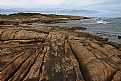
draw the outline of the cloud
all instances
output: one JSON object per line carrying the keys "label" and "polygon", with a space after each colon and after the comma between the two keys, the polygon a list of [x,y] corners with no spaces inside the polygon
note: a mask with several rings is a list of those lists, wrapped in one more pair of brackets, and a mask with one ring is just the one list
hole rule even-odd
{"label": "cloud", "polygon": [[[7,9],[17,9],[15,8],[23,10],[25,9],[30,10],[28,9],[32,10],[36,10],[36,11],[38,10],[51,12],[53,11],[57,11],[61,9],[65,9],[64,10],[60,10],[64,13],[64,12],[67,13],[67,12],[70,13],[74,12],[74,14],[76,13],[81,14],[85,14],[93,16],[92,15],[92,14],[99,15],[106,15],[107,13],[107,17],[110,13],[110,15],[121,16],[121,0],[0,0],[0,8]],[[40,9],[41,7],[42,9],[42,10]]]}
{"label": "cloud", "polygon": [[104,0],[0,0],[0,5],[8,5],[6,6],[11,5],[19,5],[17,6],[21,5],[25,6],[29,5],[27,6],[34,5],[44,6],[57,5],[72,5],[73,6],[80,5],[84,6],[85,5],[91,5],[100,3],[106,1]]}

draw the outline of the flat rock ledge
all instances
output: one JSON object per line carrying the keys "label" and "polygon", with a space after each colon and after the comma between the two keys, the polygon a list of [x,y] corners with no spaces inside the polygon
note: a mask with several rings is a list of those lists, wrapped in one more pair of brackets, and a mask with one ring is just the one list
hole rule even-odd
{"label": "flat rock ledge", "polygon": [[121,46],[117,44],[113,43],[108,43],[108,39],[106,39],[89,34],[86,33],[76,32],[59,27],[1,27],[0,30],[0,81],[121,81]]}

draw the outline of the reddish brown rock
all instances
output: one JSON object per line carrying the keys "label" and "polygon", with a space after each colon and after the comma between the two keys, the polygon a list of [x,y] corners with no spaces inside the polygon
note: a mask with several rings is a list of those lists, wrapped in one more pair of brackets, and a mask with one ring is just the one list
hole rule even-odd
{"label": "reddish brown rock", "polygon": [[78,32],[75,32],[69,29],[68,30],[63,28],[57,27],[7,27],[8,28],[4,27],[0,30],[0,62],[1,60],[0,67],[0,73],[1,81],[53,81],[121,81],[121,52],[118,46],[120,45],[114,45],[109,43],[103,38],[98,37],[90,34]]}
{"label": "reddish brown rock", "polygon": [[[4,30],[1,36],[1,40],[11,40],[9,42],[14,42],[14,41],[17,42],[18,39],[18,42],[29,42],[29,41],[33,41],[33,38],[36,41],[37,39],[38,41],[44,41],[46,38],[47,37],[47,34],[44,34],[44,33],[37,33],[37,32],[33,32],[33,31],[26,31],[26,30]],[[12,40],[12,41],[11,41]]]}
{"label": "reddish brown rock", "polygon": [[[107,81],[112,79],[113,77],[113,76],[119,67],[120,69],[120,66],[115,65],[115,62],[113,65],[113,61],[109,60],[108,59],[108,58],[109,57],[104,57],[101,59],[100,60],[96,57],[98,56],[95,56],[94,51],[93,53],[88,50],[88,49],[84,47],[82,43],[75,41],[71,41],[70,44],[73,51],[75,55],[76,56],[82,70],[82,74],[84,75],[84,79],[90,81]],[[106,50],[104,51],[109,54],[110,54],[110,52],[106,52]],[[99,46],[96,48],[102,49],[101,48],[101,47],[99,48]],[[105,59],[105,60],[102,59],[104,58]],[[107,58],[107,61],[106,59],[105,58]]]}

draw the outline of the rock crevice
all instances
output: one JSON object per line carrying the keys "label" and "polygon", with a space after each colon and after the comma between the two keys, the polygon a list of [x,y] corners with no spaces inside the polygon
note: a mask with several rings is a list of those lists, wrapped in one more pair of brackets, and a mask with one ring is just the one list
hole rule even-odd
{"label": "rock crevice", "polygon": [[0,34],[0,62],[1,60],[0,68],[1,74],[0,72],[1,81],[7,81],[5,80],[12,81],[121,81],[121,51],[118,46],[118,48],[113,44],[108,43],[107,40],[96,36],[85,33],[83,33],[75,32],[71,30],[66,28],[67,29],[56,27],[20,27],[20,29],[16,27],[12,27],[8,29],[1,29]]}

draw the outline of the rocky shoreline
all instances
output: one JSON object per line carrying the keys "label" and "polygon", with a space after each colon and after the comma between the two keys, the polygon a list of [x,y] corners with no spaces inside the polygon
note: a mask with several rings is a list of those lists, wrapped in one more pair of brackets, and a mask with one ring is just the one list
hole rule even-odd
{"label": "rocky shoreline", "polygon": [[[104,38],[89,34],[90,33],[78,32],[74,31],[77,30],[83,30],[87,29],[83,27],[60,27],[48,26],[50,27],[42,26],[20,26],[19,24],[27,23],[28,24],[35,23],[33,22],[40,23],[51,23],[49,24],[60,22],[64,22],[67,20],[75,20],[86,19],[86,17],[80,16],[66,16],[50,14],[51,15],[41,14],[36,14],[21,13],[17,14],[5,15],[0,15],[0,24],[3,25],[3,26],[0,26],[0,67],[0,80],[3,81],[121,81],[121,44],[119,44],[112,42],[108,42],[108,38]],[[13,25],[11,26],[4,26],[5,25]]]}
{"label": "rocky shoreline", "polygon": [[0,24],[3,25],[17,25],[21,24],[36,23],[49,23],[47,24],[59,23],[64,22],[68,20],[78,20],[85,19],[89,19],[89,18],[82,16],[74,16],[60,15],[50,14],[46,15],[48,14],[33,13],[19,13],[15,14],[3,15],[0,14]]}
{"label": "rocky shoreline", "polygon": [[79,28],[73,27],[74,28],[54,27],[48,27],[36,26],[38,27],[30,26],[1,26],[0,29],[0,61],[1,59],[0,68],[0,73],[1,81],[121,81],[121,45],[120,45],[116,43],[108,42],[108,38],[103,38],[93,35],[86,33],[79,32],[75,32],[74,30]]}

